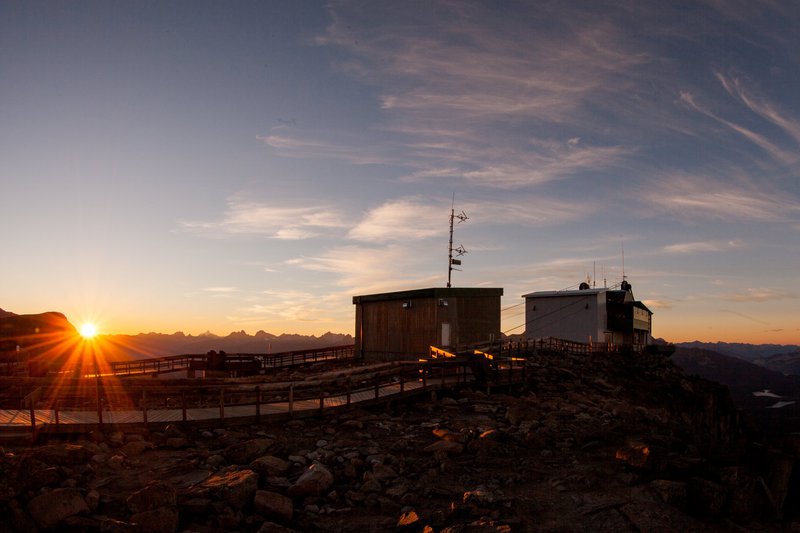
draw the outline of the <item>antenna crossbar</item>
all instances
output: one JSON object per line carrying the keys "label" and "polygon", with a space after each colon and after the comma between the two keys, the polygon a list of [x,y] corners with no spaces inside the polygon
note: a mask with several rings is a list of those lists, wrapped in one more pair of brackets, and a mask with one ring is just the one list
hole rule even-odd
{"label": "antenna crossbar", "polygon": [[[469,252],[460,244],[456,249],[453,246],[454,221],[457,220],[459,224],[468,220],[468,217],[463,210],[458,214],[455,213],[454,208],[454,194],[453,197],[453,202],[449,219],[449,234],[448,257],[448,269],[447,288],[451,287],[452,270],[460,271],[460,269],[453,267],[461,265],[461,260],[457,258]],[[454,251],[456,255],[454,256]]]}

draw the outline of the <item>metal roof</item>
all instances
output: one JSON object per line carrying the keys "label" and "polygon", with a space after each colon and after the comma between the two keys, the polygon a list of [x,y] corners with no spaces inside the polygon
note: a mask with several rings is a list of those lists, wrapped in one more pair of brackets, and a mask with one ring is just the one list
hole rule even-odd
{"label": "metal roof", "polygon": [[357,296],[353,296],[353,304],[378,301],[416,299],[421,298],[446,298],[450,297],[454,298],[465,297],[499,297],[503,295],[503,288],[468,288],[464,287],[450,288],[439,287],[437,288],[427,288],[376,294]]}
{"label": "metal roof", "polygon": [[569,290],[553,291],[542,291],[534,292],[522,295],[523,298],[536,297],[557,297],[576,296],[594,294],[594,295],[606,292],[626,292],[624,291],[614,290],[606,288],[600,288],[598,289]]}

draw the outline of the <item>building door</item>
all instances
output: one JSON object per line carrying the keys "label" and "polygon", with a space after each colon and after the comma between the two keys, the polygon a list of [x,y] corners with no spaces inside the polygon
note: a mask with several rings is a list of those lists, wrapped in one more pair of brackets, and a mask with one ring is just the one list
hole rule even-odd
{"label": "building door", "polygon": [[442,323],[441,338],[441,346],[446,347],[450,346],[450,323]]}

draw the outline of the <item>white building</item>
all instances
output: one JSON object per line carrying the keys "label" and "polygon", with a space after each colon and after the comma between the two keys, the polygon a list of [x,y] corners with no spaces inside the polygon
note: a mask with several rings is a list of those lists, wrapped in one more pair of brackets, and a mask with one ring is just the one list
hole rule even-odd
{"label": "white building", "polygon": [[551,337],[594,345],[630,346],[636,351],[640,351],[651,342],[651,321],[652,313],[645,304],[634,299],[630,284],[624,281],[619,289],[591,288],[584,282],[579,290],[549,291],[535,292],[523,295],[526,301],[526,338],[533,339]]}

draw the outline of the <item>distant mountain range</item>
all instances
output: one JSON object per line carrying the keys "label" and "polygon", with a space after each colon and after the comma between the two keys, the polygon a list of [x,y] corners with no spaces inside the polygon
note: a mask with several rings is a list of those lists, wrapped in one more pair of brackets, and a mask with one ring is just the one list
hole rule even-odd
{"label": "distant mountain range", "polygon": [[787,396],[800,394],[800,376],[789,376],[741,359],[716,352],[699,348],[687,348],[678,346],[671,360],[689,374],[695,374],[701,377],[727,385],[735,396],[745,395],[749,399],[754,392],[766,389],[771,390],[775,395]]}
{"label": "distant mountain range", "polygon": [[243,331],[237,331],[225,336],[219,336],[208,333],[195,336],[177,332],[172,334],[152,333],[144,333],[136,335],[102,335],[98,337],[103,341],[103,348],[114,359],[155,357],[167,355],[186,354],[200,354],[213,350],[231,353],[255,353],[264,354],[354,344],[354,338],[348,334],[326,333],[320,336],[308,336],[293,334],[274,335],[263,331],[250,335]]}
{"label": "distant mountain range", "polygon": [[[200,354],[213,350],[231,353],[257,353],[262,354],[354,344],[354,338],[348,334],[326,333],[320,336],[289,334],[274,335],[261,330],[251,336],[242,330],[223,337],[209,333],[194,336],[178,332],[172,334],[154,333],[141,333],[137,335],[121,335],[111,334],[98,336],[96,345],[103,353],[105,359],[109,361],[183,354]],[[45,344],[63,344],[65,350],[75,343],[65,343],[64,335],[77,339],[77,331],[62,313],[53,312],[25,315],[20,315],[0,309],[0,349],[13,352],[18,344],[24,348],[41,346]]]}
{"label": "distant mountain range", "polygon": [[693,341],[694,342],[676,343],[676,346],[687,348],[697,348],[714,351],[718,353],[731,356],[750,361],[761,358],[768,357],[775,354],[796,352],[800,351],[800,346],[796,345],[762,344],[732,343],[719,342],[711,343],[707,342]]}
{"label": "distant mountain range", "polygon": [[693,342],[675,344],[681,348],[708,350],[750,362],[773,371],[788,375],[800,375],[800,345],[784,345],[768,344],[758,345],[739,343],[707,343],[695,341]]}

